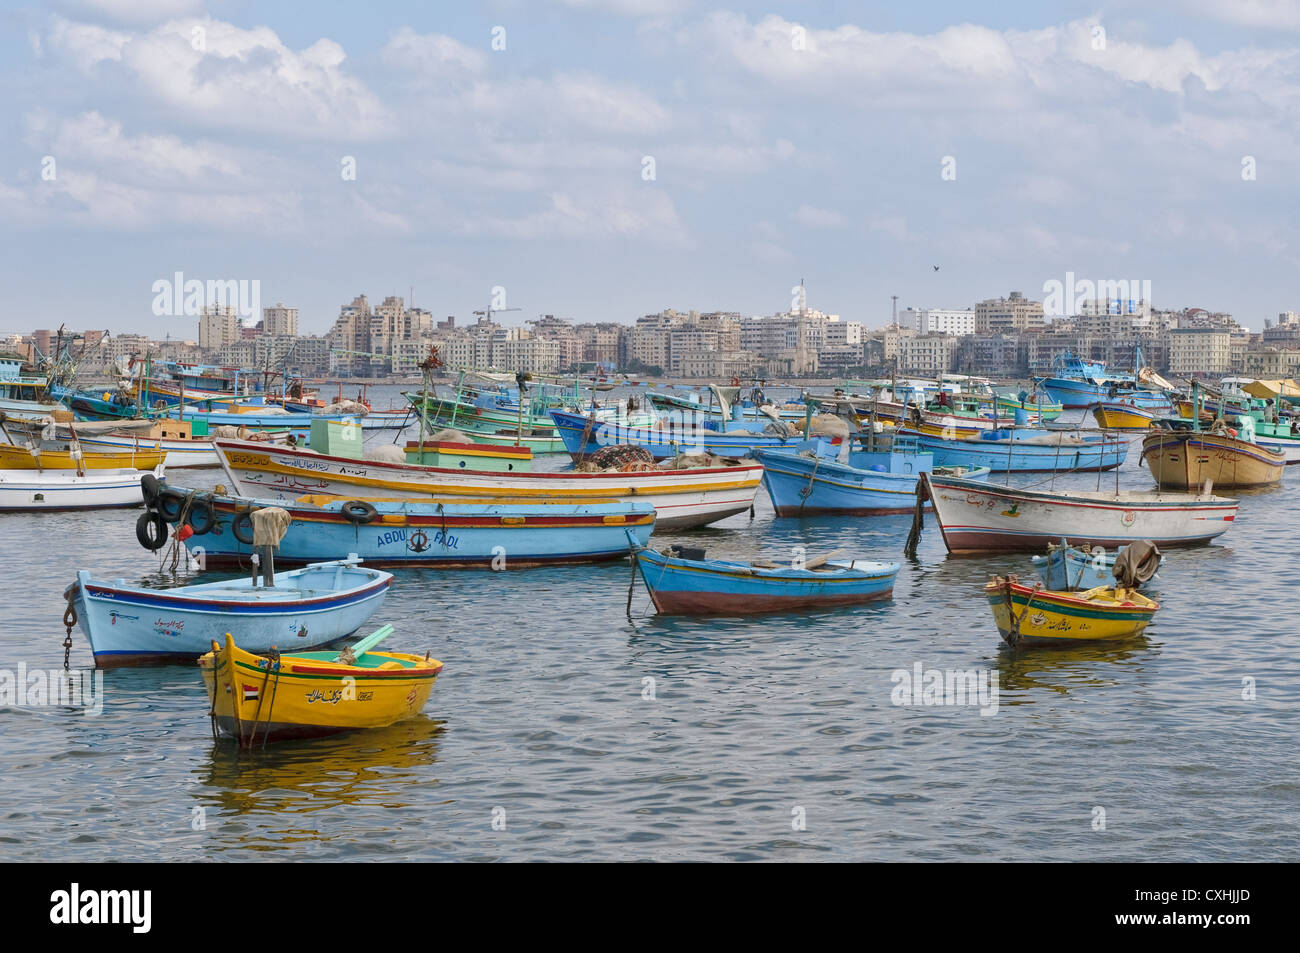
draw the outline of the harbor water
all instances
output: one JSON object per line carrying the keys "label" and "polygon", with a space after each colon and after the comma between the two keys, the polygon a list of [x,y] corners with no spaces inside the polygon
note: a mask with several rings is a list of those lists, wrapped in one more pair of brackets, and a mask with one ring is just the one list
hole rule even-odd
{"label": "harbor water", "polygon": [[[446,664],[423,714],[389,728],[244,752],[212,737],[205,694],[196,665],[106,671],[102,713],[55,707],[0,707],[0,758],[8,789],[0,807],[0,860],[827,860],[1274,861],[1300,858],[1300,774],[1295,757],[1300,615],[1290,603],[1300,575],[1284,530],[1300,503],[1300,467],[1279,488],[1239,493],[1241,512],[1230,531],[1210,546],[1169,550],[1151,593],[1163,605],[1143,639],[1120,646],[1014,651],[1002,646],[981,588],[994,572],[1031,576],[1030,555],[950,558],[930,515],[915,560],[902,555],[912,517],[776,519],[762,489],[754,511],[690,533],[654,535],[652,546],[681,541],[717,557],[789,559],[795,546],[903,563],[892,600],[854,609],[739,619],[658,618],[627,562],[516,571],[401,570],[374,627],[389,621],[397,628],[385,648],[431,654]],[[135,542],[137,510],[0,515],[10,598],[0,618],[0,670],[63,668],[63,590],[83,567],[106,579],[158,580],[161,559]],[[897,688],[918,671],[977,671],[998,687],[989,704],[900,704]],[[1136,436],[1118,478],[1124,489],[1150,488]],[[1057,488],[1114,487],[1115,473],[1057,476]],[[218,470],[173,472],[172,484],[210,487],[225,479]],[[73,669],[93,666],[84,635],[76,629],[71,656]],[[1049,486],[1047,474],[1012,479]]]}

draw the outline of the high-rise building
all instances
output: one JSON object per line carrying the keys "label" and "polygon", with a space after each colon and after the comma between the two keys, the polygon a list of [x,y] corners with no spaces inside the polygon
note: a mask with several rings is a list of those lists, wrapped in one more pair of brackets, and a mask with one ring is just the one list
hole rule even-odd
{"label": "high-rise building", "polygon": [[262,334],[274,336],[296,336],[298,332],[298,309],[285,306],[281,303],[277,302],[276,306],[263,308]]}
{"label": "high-rise building", "polygon": [[207,305],[201,310],[199,322],[199,344],[202,349],[216,350],[240,340],[242,327],[235,305]]}
{"label": "high-rise building", "polygon": [[1038,329],[1044,326],[1043,303],[1026,299],[1019,291],[1012,291],[1007,298],[987,299],[975,305],[975,334],[1011,333]]}

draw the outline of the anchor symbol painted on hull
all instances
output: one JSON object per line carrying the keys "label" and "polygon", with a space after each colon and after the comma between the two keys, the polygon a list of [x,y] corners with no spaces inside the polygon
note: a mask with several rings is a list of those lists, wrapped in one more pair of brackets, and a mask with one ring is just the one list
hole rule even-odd
{"label": "anchor symbol painted on hull", "polygon": [[411,534],[408,544],[408,548],[414,552],[419,553],[426,551],[430,546],[427,535],[422,530],[418,530]]}

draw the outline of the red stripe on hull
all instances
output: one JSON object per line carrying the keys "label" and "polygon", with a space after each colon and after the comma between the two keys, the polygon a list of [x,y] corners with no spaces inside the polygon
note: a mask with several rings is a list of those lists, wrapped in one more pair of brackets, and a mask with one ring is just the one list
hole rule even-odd
{"label": "red stripe on hull", "polygon": [[[365,556],[366,567],[391,569],[400,568],[492,569],[493,556],[461,559],[423,559],[417,558],[389,559]],[[530,558],[507,556],[506,565],[508,569],[519,569],[568,564],[588,564],[596,562],[624,559],[629,555],[625,544],[622,548],[605,553],[584,554],[571,556]],[[243,570],[248,568],[248,554],[216,554],[208,552],[206,556],[206,565],[212,568],[235,568]],[[277,566],[301,566],[322,561],[320,557],[293,559],[276,554],[275,559]]]}
{"label": "red stripe on hull", "polygon": [[[1115,538],[1056,533],[1033,536],[1013,536],[989,532],[962,532],[944,531],[943,535],[950,553],[954,555],[973,555],[994,552],[1035,552],[1045,549],[1049,543],[1058,543],[1063,535],[1071,545],[1087,544],[1110,548],[1125,546],[1135,541],[1131,537]],[[1216,533],[1212,535],[1177,541],[1155,540],[1160,547],[1192,546],[1210,542],[1222,534]]]}
{"label": "red stripe on hull", "polygon": [[820,597],[739,595],[727,593],[679,592],[652,592],[652,599],[659,613],[689,615],[746,615],[781,612],[803,609],[833,608],[860,604],[892,598],[892,589],[874,593]]}

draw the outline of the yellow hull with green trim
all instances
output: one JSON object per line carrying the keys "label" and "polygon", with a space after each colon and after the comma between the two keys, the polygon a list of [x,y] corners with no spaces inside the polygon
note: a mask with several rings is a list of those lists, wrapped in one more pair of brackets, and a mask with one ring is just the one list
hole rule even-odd
{"label": "yellow hull with green trim", "polygon": [[335,661],[336,651],[260,656],[238,648],[228,633],[224,647],[213,641],[213,650],[198,659],[216,728],[247,746],[272,741],[316,737],[357,729],[384,727],[422,711],[444,664],[432,658],[393,652],[365,652],[350,665]]}
{"label": "yellow hull with green trim", "polygon": [[123,469],[154,470],[165,458],[166,452],[154,448],[116,452],[100,452],[84,451],[79,463],[68,450],[41,450],[39,460],[25,447],[4,444],[0,444],[0,470],[116,470]]}
{"label": "yellow hull with green trim", "polygon": [[1011,646],[1068,644],[1080,642],[1101,642],[1130,640],[1141,636],[1159,607],[1157,603],[1134,590],[1099,587],[1083,592],[1056,592],[1019,584],[1014,576],[1004,578],[999,576],[984,587],[1000,635]]}

